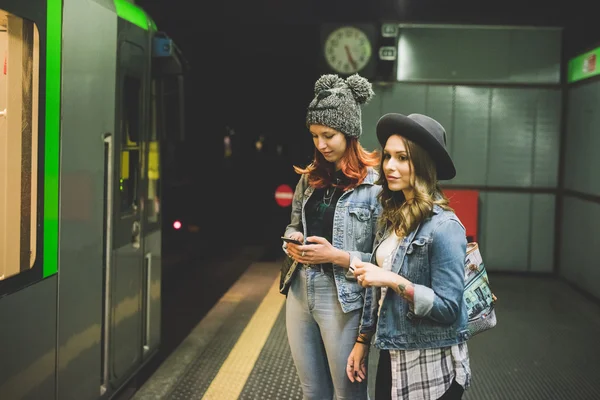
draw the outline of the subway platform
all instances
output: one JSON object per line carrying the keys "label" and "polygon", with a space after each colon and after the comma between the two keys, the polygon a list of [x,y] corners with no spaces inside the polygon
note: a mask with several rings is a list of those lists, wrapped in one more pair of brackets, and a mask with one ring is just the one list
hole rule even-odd
{"label": "subway platform", "polygon": [[[534,277],[518,275],[490,274],[490,282],[498,300],[497,312],[498,326],[473,338],[469,342],[473,379],[471,387],[462,398],[468,400],[533,400],[600,399],[600,305],[563,281],[550,277]],[[278,292],[280,262],[253,262],[191,332],[135,394],[133,400],[167,399],[172,400],[205,399],[215,400],[242,399],[302,400],[302,393],[288,346],[285,325],[285,297]],[[378,350],[372,347],[369,363],[370,398],[374,400],[374,381]]]}

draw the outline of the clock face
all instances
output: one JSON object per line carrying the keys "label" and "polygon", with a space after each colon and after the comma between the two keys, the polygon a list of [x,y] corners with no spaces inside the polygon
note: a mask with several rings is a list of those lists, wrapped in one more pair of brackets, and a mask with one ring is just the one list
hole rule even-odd
{"label": "clock face", "polygon": [[371,44],[367,36],[362,30],[349,26],[335,29],[327,38],[324,45],[324,52],[325,58],[329,66],[335,71],[342,74],[352,74],[358,72],[364,68],[370,60],[372,51]]}

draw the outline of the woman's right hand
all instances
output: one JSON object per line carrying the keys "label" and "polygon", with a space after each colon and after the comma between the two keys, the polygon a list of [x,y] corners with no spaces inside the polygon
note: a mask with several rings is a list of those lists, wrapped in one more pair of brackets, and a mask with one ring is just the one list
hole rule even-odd
{"label": "woman's right hand", "polygon": [[[299,259],[301,251],[297,248],[300,246],[293,243],[286,243],[286,248],[288,255],[292,257],[295,261]],[[304,242],[304,237],[302,232],[295,232],[287,236],[291,239],[297,240],[298,241],[302,243]]]}
{"label": "woman's right hand", "polygon": [[367,358],[369,349],[368,345],[356,342],[348,358],[346,371],[348,377],[351,382],[355,382],[355,380],[359,382],[366,380],[367,374]]}

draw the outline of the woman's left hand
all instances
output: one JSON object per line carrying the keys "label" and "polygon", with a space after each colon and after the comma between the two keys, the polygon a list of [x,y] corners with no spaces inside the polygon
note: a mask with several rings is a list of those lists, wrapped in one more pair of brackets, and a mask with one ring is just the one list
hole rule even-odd
{"label": "woman's left hand", "polygon": [[312,244],[306,244],[302,246],[298,246],[299,254],[293,258],[304,264],[319,264],[332,262],[335,256],[339,250],[333,247],[325,238],[316,236],[311,236],[306,238],[306,242]]}
{"label": "woman's left hand", "polygon": [[380,287],[385,286],[389,286],[395,277],[397,275],[392,272],[385,270],[371,263],[361,261],[357,259],[354,263],[354,275],[357,279],[358,283],[363,287],[375,286]]}
{"label": "woman's left hand", "polygon": [[360,343],[355,343],[354,347],[349,356],[347,362],[346,370],[348,378],[352,382],[356,381],[361,382],[367,379],[367,365],[368,361],[369,345],[364,344]]}

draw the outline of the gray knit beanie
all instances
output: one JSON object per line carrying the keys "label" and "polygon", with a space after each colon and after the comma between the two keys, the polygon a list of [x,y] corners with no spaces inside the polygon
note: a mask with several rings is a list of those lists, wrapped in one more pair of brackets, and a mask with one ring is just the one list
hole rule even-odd
{"label": "gray knit beanie", "polygon": [[307,127],[313,124],[324,125],[339,131],[349,137],[360,138],[362,131],[360,104],[366,104],[374,95],[371,83],[365,78],[355,74],[345,80],[334,74],[328,74],[320,77],[315,84],[315,97],[309,105],[306,120]]}

